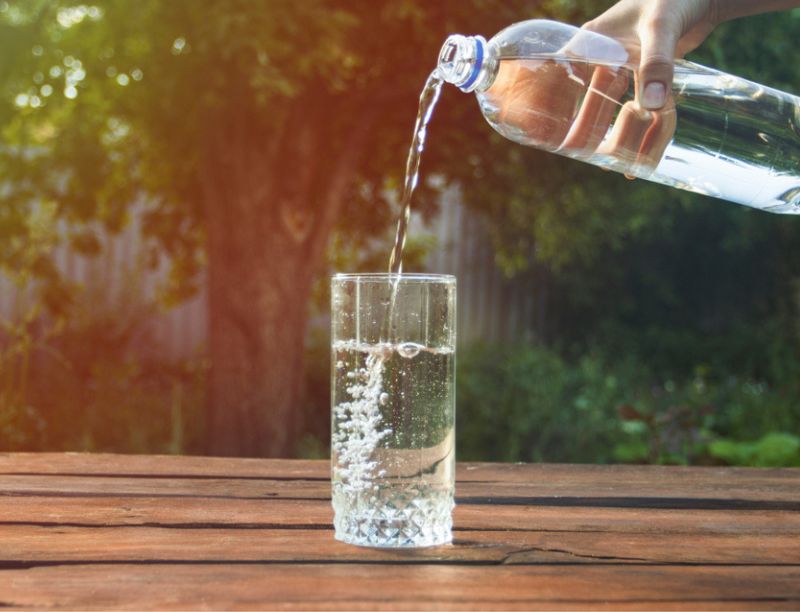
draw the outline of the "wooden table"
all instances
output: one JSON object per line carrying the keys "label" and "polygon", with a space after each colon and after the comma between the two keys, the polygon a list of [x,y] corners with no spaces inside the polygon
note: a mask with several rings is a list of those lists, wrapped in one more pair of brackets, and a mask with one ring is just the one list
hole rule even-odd
{"label": "wooden table", "polygon": [[333,540],[327,462],[71,454],[0,454],[0,608],[84,609],[88,608],[165,609],[358,609],[703,608],[800,609],[800,470],[597,466],[465,464],[459,465],[454,545],[414,551],[363,549]]}

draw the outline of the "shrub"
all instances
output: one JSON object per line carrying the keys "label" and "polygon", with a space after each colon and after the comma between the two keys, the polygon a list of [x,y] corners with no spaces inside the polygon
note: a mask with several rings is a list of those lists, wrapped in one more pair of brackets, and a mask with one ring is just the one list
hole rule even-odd
{"label": "shrub", "polygon": [[[457,407],[458,459],[462,460],[667,463],[688,464],[726,463],[733,465],[774,466],[797,465],[800,460],[800,438],[796,435],[800,416],[800,390],[792,377],[781,384],[711,372],[708,367],[696,367],[692,375],[677,380],[659,375],[642,362],[610,359],[591,352],[575,360],[567,360],[552,349],[534,346],[507,348],[476,346],[460,351],[458,376]],[[790,355],[781,361],[782,372],[792,368]]]}

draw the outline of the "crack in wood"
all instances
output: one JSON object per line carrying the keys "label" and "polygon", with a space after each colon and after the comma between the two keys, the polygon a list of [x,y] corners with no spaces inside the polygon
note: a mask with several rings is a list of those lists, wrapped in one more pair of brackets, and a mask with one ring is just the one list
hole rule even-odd
{"label": "crack in wood", "polygon": [[242,476],[223,474],[216,475],[184,474],[156,474],[134,473],[94,473],[88,472],[84,473],[72,472],[68,473],[54,472],[0,472],[0,476],[15,476],[85,478],[117,478],[146,479],[205,480],[237,480],[260,481],[303,482],[330,482],[330,477],[302,477],[280,476],[260,476],[240,475]]}
{"label": "crack in wood", "polygon": [[[143,522],[89,523],[70,521],[0,521],[0,527],[7,526],[26,526],[48,528],[68,527],[96,529],[101,528],[154,528],[177,529],[222,529],[305,530],[328,530],[333,529],[333,523],[310,523],[306,524],[290,523],[226,522],[169,522],[147,521]],[[500,533],[511,532],[515,533],[570,534],[607,533],[607,531],[596,529],[544,529],[515,527],[491,528],[454,526],[452,531],[462,533],[476,532],[485,533]],[[453,543],[473,544],[473,542],[461,541],[457,540]]]}
{"label": "crack in wood", "polygon": [[735,510],[800,511],[800,502],[787,501],[707,498],[643,497],[562,497],[492,496],[474,497],[456,497],[456,502],[467,505],[549,506],[556,507],[588,507],[691,510]]}
{"label": "crack in wood", "polygon": [[[800,502],[786,501],[703,498],[616,497],[518,497],[489,496],[485,497],[455,497],[456,505],[474,505],[554,507],[617,508],[647,509],[696,510],[767,511],[800,512]],[[21,497],[114,498],[122,497],[137,498],[223,499],[228,500],[266,500],[304,502],[330,502],[330,497],[283,496],[276,492],[266,492],[259,496],[140,492],[117,492],[111,493],[95,492],[22,490],[10,491],[0,491],[0,497]]]}
{"label": "crack in wood", "polygon": [[285,501],[320,502],[330,503],[331,497],[313,497],[281,496],[276,492],[267,492],[259,496],[216,495],[212,494],[159,493],[151,492],[118,492],[108,493],[88,491],[84,492],[70,491],[52,491],[26,490],[4,491],[0,490],[0,497],[44,497],[67,498],[167,498],[202,499],[245,500],[262,501],[266,500]]}
{"label": "crack in wood", "polygon": [[[278,559],[88,559],[56,559],[44,561],[26,561],[0,560],[0,571],[36,569],[42,567],[81,566],[167,566],[171,565],[188,566],[251,566],[344,565],[415,566],[426,565],[449,566],[497,566],[504,565],[502,559],[463,559],[441,558],[421,558],[417,559]],[[594,564],[583,561],[549,561],[532,561],[509,564],[518,567],[573,567],[606,566],[643,567],[651,568],[702,567],[727,568],[739,567],[762,568],[800,568],[800,563],[783,563],[677,562],[604,561],[603,563]]]}
{"label": "crack in wood", "polygon": [[69,522],[23,521],[0,521],[0,526],[26,526],[48,528],[55,528],[68,527],[94,529],[141,528],[186,529],[235,529],[250,530],[333,530],[333,524],[318,523],[300,524],[258,523],[229,523],[195,522],[172,523],[160,522],[125,523],[91,523]]}
{"label": "crack in wood", "polygon": [[573,557],[581,559],[588,559],[602,561],[631,562],[636,562],[649,564],[648,560],[644,558],[634,557],[612,556],[601,555],[583,554],[564,549],[540,547],[525,547],[508,553],[499,561],[501,565],[511,564],[516,565],[523,565],[527,563],[523,562],[514,562],[514,557],[536,552],[564,554]]}

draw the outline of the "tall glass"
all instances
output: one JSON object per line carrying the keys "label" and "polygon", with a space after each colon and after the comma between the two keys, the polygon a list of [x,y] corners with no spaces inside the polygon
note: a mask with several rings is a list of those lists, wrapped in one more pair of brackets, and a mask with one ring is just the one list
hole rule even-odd
{"label": "tall glass", "polygon": [[381,547],[416,547],[442,544],[452,541],[452,510],[454,506],[456,285],[454,276],[413,274],[338,274],[332,280],[332,498],[336,538],[352,544]]}

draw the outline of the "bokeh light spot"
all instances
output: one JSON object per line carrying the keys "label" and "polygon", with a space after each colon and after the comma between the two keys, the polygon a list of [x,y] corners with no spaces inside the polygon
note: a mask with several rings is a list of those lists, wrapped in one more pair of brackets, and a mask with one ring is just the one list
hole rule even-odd
{"label": "bokeh light spot", "polygon": [[87,6],[83,5],[72,6],[60,8],[57,13],[56,19],[60,26],[65,29],[70,28],[82,22],[87,17],[93,21],[97,21],[102,17],[103,13],[102,8],[95,6]]}
{"label": "bokeh light spot", "polygon": [[186,39],[182,37],[179,37],[174,40],[171,52],[175,55],[179,54],[183,51],[186,46]]}

